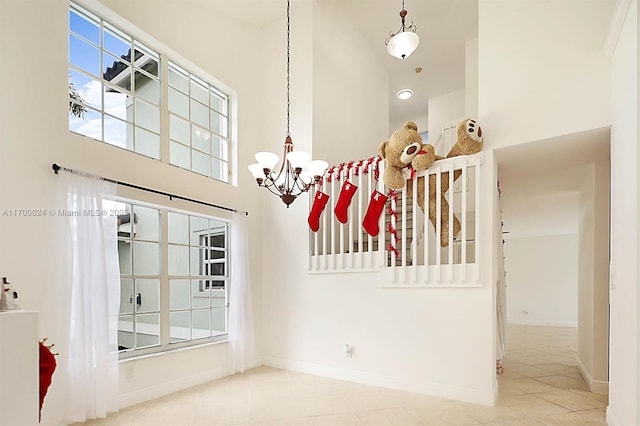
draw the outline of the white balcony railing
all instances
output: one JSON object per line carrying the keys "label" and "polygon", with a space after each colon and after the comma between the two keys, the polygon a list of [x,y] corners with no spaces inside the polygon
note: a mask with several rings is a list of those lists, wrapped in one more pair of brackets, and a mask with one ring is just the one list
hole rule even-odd
{"label": "white balcony railing", "polygon": [[[430,286],[480,286],[480,276],[478,256],[480,240],[477,226],[479,219],[481,153],[436,161],[428,170],[419,172],[412,178],[412,191],[405,190],[395,193],[385,190],[382,181],[377,179],[384,172],[384,163],[379,157],[340,165],[329,170],[319,187],[314,188],[310,197],[311,203],[315,198],[315,191],[320,190],[329,195],[329,201],[322,214],[318,231],[310,232],[309,271],[315,273],[330,273],[380,271],[380,285],[393,287]],[[379,234],[372,236],[364,230],[362,224],[374,189],[390,197],[378,220]],[[334,210],[342,185],[346,179],[358,188],[349,204],[347,222],[343,224],[337,220]],[[424,213],[417,203],[419,187],[424,190],[425,200]],[[448,220],[449,238],[441,242],[442,224]],[[459,221],[459,232],[453,236],[453,223]],[[434,226],[429,219],[429,207],[433,210]],[[430,191],[434,202],[429,202]]]}

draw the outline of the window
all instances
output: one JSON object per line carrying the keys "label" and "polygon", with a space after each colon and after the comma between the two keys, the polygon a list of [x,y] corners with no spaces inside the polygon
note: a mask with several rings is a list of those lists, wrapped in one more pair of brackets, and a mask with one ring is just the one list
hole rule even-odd
{"label": "window", "polygon": [[[77,115],[69,114],[69,130],[157,159],[160,159],[160,96],[159,55],[155,52],[110,24],[84,10],[72,5],[69,14],[69,64],[70,108],[81,112]],[[80,97],[73,97],[71,88],[76,90]]]}
{"label": "window", "polygon": [[[224,182],[229,182],[229,97],[218,89],[152,49],[115,26],[86,10],[72,3],[69,13],[69,129],[74,132],[160,160]],[[161,128],[161,117],[168,117],[169,123],[166,133]],[[162,151],[170,153],[167,159],[161,158]],[[169,93],[166,100],[160,93]]]}
{"label": "window", "polygon": [[226,262],[228,258],[226,245],[228,232],[228,224],[219,220],[169,211],[168,216],[170,301],[170,324],[171,328],[170,341],[173,343],[218,336],[226,333],[227,303],[226,289],[228,280]]}
{"label": "window", "polygon": [[[113,202],[111,209],[123,212],[118,218],[118,250],[121,272],[121,294],[118,336],[118,342],[122,357],[128,357],[207,342],[226,339],[228,302],[227,292],[229,279],[228,256],[228,223],[216,218],[187,214],[155,206],[133,204],[122,202]],[[160,262],[163,256],[167,257],[167,262]]]}
{"label": "window", "polygon": [[160,212],[157,208],[153,208],[121,203],[114,203],[113,210],[129,212],[118,217],[118,250],[121,278],[121,293],[118,335],[118,343],[120,350],[138,349],[160,345],[161,341],[160,282],[161,275],[160,258]]}
{"label": "window", "polygon": [[228,181],[228,97],[202,80],[194,76],[171,61],[169,67],[169,88],[168,105],[170,113],[170,163],[219,180]]}

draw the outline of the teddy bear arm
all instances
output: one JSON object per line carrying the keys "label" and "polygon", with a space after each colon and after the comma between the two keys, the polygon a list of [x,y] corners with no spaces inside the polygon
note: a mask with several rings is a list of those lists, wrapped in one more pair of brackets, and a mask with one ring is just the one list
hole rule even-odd
{"label": "teddy bear arm", "polygon": [[477,142],[469,138],[465,138],[458,141],[452,147],[447,156],[449,158],[461,155],[471,155],[481,151],[482,149],[482,142]]}

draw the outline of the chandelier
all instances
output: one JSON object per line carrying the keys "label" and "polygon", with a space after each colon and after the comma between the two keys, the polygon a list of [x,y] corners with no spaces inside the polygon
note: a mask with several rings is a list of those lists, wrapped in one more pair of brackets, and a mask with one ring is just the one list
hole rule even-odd
{"label": "chandelier", "polygon": [[294,145],[290,133],[290,0],[287,0],[287,38],[286,51],[287,55],[286,74],[287,87],[286,92],[287,105],[286,114],[286,134],[282,162],[279,168],[275,168],[280,158],[276,154],[269,152],[259,152],[255,154],[256,164],[249,165],[248,169],[256,180],[258,186],[266,188],[272,193],[280,197],[287,207],[302,193],[308,191],[313,184],[318,183],[328,166],[328,162],[321,160],[311,160],[311,155],[301,151],[294,151]]}
{"label": "chandelier", "polygon": [[416,27],[412,22],[410,26],[405,26],[405,19],[408,12],[404,9],[404,0],[402,0],[402,9],[399,14],[401,18],[401,27],[397,33],[390,33],[385,42],[389,54],[399,59],[404,59],[410,55],[418,46],[419,42],[419,38],[416,32]]}

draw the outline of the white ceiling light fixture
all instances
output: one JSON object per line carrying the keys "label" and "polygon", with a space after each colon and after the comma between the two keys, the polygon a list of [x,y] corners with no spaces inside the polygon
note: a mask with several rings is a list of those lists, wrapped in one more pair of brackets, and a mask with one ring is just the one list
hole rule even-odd
{"label": "white ceiling light fixture", "polygon": [[419,38],[416,32],[416,27],[412,22],[410,26],[405,26],[405,19],[408,12],[404,9],[404,0],[402,0],[402,9],[399,14],[401,18],[401,27],[397,33],[390,33],[385,42],[389,54],[399,59],[404,59],[409,56],[415,51],[419,43]]}
{"label": "white ceiling light fixture", "polygon": [[413,95],[413,91],[410,89],[403,89],[399,91],[396,96],[401,100],[406,100],[412,97]]}

